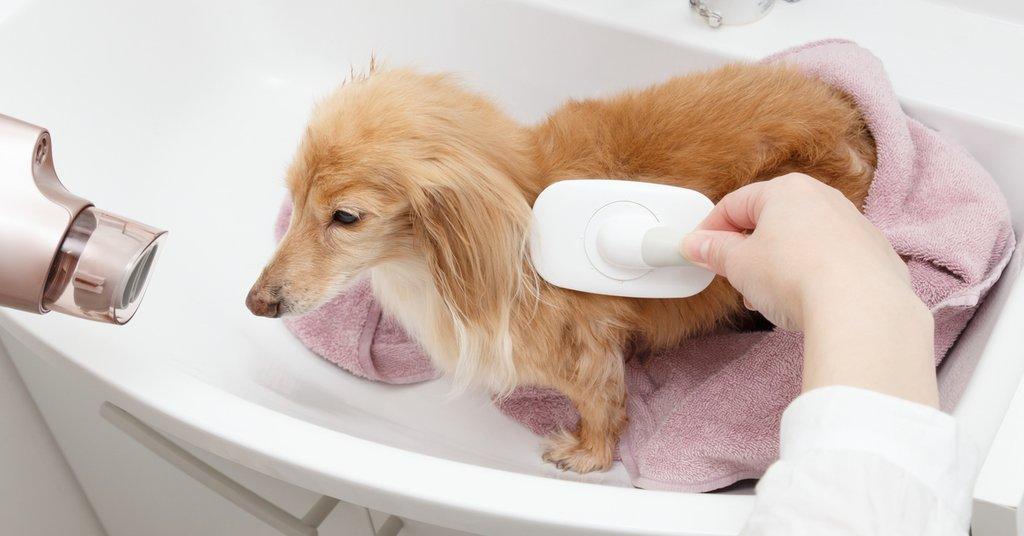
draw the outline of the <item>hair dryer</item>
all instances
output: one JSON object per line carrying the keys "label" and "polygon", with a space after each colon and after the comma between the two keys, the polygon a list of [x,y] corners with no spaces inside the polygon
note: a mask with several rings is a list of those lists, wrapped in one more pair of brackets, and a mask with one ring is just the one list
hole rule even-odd
{"label": "hair dryer", "polygon": [[51,139],[47,130],[0,114],[0,305],[39,314],[54,311],[107,323],[124,324],[133,316],[143,296],[155,258],[166,232],[96,208],[88,201],[69,192],[59,180],[55,172]]}

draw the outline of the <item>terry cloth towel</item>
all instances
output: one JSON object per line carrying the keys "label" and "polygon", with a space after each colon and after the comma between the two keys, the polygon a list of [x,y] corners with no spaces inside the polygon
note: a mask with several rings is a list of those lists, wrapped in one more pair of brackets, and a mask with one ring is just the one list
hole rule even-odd
{"label": "terry cloth towel", "polygon": [[[1007,205],[993,179],[963,148],[903,114],[879,59],[853,43],[833,40],[809,44],[771,56],[764,61],[789,63],[849,94],[861,109],[877,145],[877,169],[865,206],[865,215],[882,231],[908,265],[915,290],[935,315],[935,363],[944,357],[1007,262],[1015,245]],[[673,350],[627,358],[628,426],[619,445],[620,455],[636,487],[706,492],[744,479],[758,477],[776,459],[781,412],[801,390],[802,340],[799,333],[776,330],[756,333],[721,333],[688,341]],[[287,326],[315,352],[360,377],[393,383],[411,383],[437,376],[425,354],[374,301],[368,281],[360,281],[325,306],[305,316],[286,320]],[[499,404],[504,412],[539,435],[573,425],[577,416],[569,401],[554,391],[523,387]],[[286,202],[278,221],[278,237],[286,230],[290,208]]]}

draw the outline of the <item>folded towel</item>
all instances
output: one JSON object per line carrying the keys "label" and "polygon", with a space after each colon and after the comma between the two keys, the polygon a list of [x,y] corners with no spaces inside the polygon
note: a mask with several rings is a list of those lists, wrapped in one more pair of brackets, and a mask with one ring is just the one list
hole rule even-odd
{"label": "folded towel", "polygon": [[[967,323],[987,290],[995,283],[1014,249],[1008,206],[989,174],[958,145],[903,114],[879,59],[851,42],[830,40],[810,44],[773,55],[764,61],[789,63],[849,94],[861,109],[877,144],[877,169],[865,206],[865,214],[885,235],[908,264],[915,291],[931,309],[936,321],[935,354],[938,365]],[[687,341],[677,348],[648,355],[629,355],[626,367],[629,423],[619,446],[619,454],[636,487],[705,492],[760,475],[776,457],[781,412],[801,390],[802,338],[798,333],[777,330],[757,333],[721,333]],[[422,351],[374,301],[368,281],[362,280],[322,308],[303,317],[285,320],[287,325],[310,349],[360,377],[393,383],[410,383],[433,378],[437,374]],[[503,411],[539,435],[573,425],[578,417],[568,400],[555,391],[523,387],[498,404]],[[286,202],[277,224],[278,237],[286,230],[290,208]]]}

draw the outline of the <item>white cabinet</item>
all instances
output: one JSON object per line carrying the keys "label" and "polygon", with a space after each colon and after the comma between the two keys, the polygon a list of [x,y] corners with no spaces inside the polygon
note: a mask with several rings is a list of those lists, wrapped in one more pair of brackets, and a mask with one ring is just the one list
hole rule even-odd
{"label": "white cabinet", "polygon": [[0,534],[23,536],[44,536],[70,534],[77,536],[103,536],[103,530],[83,494],[12,363],[0,345]]}

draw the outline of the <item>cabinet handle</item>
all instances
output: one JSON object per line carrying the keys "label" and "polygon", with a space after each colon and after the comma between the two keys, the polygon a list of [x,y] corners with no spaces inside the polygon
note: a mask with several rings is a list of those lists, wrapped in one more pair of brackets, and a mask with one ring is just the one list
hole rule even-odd
{"label": "cabinet handle", "polygon": [[[286,536],[317,536],[319,526],[341,501],[327,496],[321,496],[302,519],[297,518],[193,455],[156,430],[121,408],[109,402],[104,402],[98,411],[103,418],[155,454],[211,490],[277,530]],[[403,524],[402,519],[392,515],[387,518],[378,532],[370,527],[375,536],[395,536],[401,531]]]}

